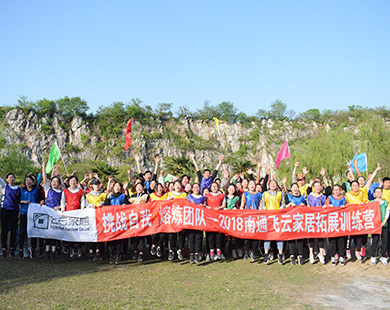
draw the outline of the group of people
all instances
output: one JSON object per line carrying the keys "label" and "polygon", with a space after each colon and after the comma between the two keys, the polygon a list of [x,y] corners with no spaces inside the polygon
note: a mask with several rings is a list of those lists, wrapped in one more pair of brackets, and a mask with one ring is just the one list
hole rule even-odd
{"label": "group of people", "polygon": [[[170,178],[166,178],[164,170],[159,171],[160,157],[155,157],[155,171],[141,172],[139,156],[134,156],[137,164],[138,175],[133,179],[131,170],[128,171],[128,179],[123,183],[110,177],[105,187],[97,174],[87,173],[80,182],[75,173],[69,176],[61,176],[58,167],[54,166],[50,179],[46,174],[46,164],[42,163],[42,173],[37,176],[30,174],[26,176],[22,187],[15,185],[15,174],[9,173],[6,177],[6,182],[0,178],[0,184],[2,188],[1,229],[2,255],[4,259],[17,253],[20,259],[35,258],[37,245],[39,244],[39,255],[44,255],[49,260],[54,260],[59,251],[73,259],[83,256],[83,249],[87,251],[89,261],[102,260],[102,254],[107,248],[110,263],[119,263],[129,251],[132,259],[142,263],[147,247],[151,255],[160,258],[167,256],[167,260],[182,259],[187,255],[190,263],[225,259],[225,255],[234,259],[240,258],[255,261],[261,256],[266,265],[275,258],[282,265],[287,251],[292,265],[304,265],[304,250],[308,249],[309,263],[315,263],[318,259],[322,265],[326,263],[326,254],[330,257],[333,266],[346,264],[346,260],[351,258],[353,253],[357,260],[363,260],[367,255],[366,248],[370,248],[371,265],[376,265],[378,256],[383,264],[387,266],[389,202],[390,196],[390,178],[386,177],[375,183],[376,175],[381,168],[380,163],[373,173],[369,173],[367,180],[361,175],[356,161],[357,179],[349,162],[345,182],[331,186],[326,177],[326,170],[322,168],[319,177],[307,182],[306,175],[310,172],[304,166],[302,172],[297,174],[299,163],[295,163],[291,186],[287,188],[287,177],[283,178],[279,184],[271,173],[272,165],[266,165],[264,178],[260,176],[263,163],[257,163],[257,172],[249,170],[246,175],[242,172],[231,175],[223,163],[223,156],[219,155],[219,161],[214,171],[205,168],[202,173],[195,159],[195,154],[191,153],[190,157],[196,169],[196,177],[185,175]],[[150,236],[111,241],[106,243],[82,243],[66,242],[59,240],[30,238],[29,244],[27,238],[27,212],[29,203],[38,203],[62,212],[86,208],[99,208],[107,205],[116,206],[127,204],[141,204],[157,200],[167,200],[177,198],[183,198],[206,208],[217,210],[275,210],[299,206],[318,208],[339,208],[351,204],[362,204],[376,200],[380,205],[382,231],[380,235],[372,235],[368,243],[368,235],[319,239],[301,239],[284,242],[280,240],[263,240],[241,239],[214,232],[204,232],[196,230],[185,230],[178,233],[161,233]],[[222,166],[223,177],[218,179],[218,173]]]}

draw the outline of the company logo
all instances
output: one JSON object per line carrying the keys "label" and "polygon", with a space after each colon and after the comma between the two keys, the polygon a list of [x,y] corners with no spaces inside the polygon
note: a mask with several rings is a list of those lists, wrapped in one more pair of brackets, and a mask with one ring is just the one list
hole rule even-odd
{"label": "company logo", "polygon": [[43,229],[48,229],[49,221],[49,215],[47,214],[39,213],[35,213],[33,214],[34,228]]}

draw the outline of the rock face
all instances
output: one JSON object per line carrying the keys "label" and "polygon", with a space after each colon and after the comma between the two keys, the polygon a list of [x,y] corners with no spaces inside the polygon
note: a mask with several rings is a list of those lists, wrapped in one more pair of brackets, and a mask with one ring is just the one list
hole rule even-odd
{"label": "rock face", "polygon": [[[214,165],[217,161],[217,156],[220,151],[227,155],[238,151],[243,144],[250,148],[248,152],[248,160],[259,160],[266,164],[273,162],[285,138],[291,141],[299,137],[311,136],[319,129],[316,123],[308,125],[304,124],[297,130],[290,122],[279,123],[277,128],[272,120],[263,120],[260,127],[255,122],[248,126],[244,126],[239,123],[229,124],[224,122],[220,126],[221,137],[218,137],[213,121],[207,122],[185,118],[178,125],[171,121],[163,123],[156,121],[154,126],[146,126],[138,122],[133,122],[133,136],[131,148],[131,152],[140,154],[142,167],[149,169],[153,167],[153,155],[157,154],[161,155],[163,166],[164,157],[169,156],[179,157],[187,155],[188,150],[185,149],[171,138],[144,138],[152,133],[164,133],[167,128],[174,134],[184,139],[188,133],[209,143],[213,147],[203,147],[195,151],[201,168],[207,165]],[[61,149],[64,161],[70,164],[80,162],[87,159],[92,160],[100,159],[110,165],[117,166],[128,163],[128,159],[131,155],[123,149],[125,133],[125,124],[122,137],[106,140],[97,134],[97,130],[81,117],[76,115],[68,125],[62,115],[56,114],[52,116],[39,117],[33,113],[26,115],[23,111],[15,109],[7,113],[5,135],[7,143],[23,145],[23,153],[38,166],[43,161],[44,155],[49,153],[50,149],[55,141]],[[269,139],[276,136],[276,140]]]}

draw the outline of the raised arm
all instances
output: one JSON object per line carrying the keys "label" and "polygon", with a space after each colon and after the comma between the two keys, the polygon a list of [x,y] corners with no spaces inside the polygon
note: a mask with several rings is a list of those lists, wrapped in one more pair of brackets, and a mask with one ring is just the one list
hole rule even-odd
{"label": "raised arm", "polygon": [[135,154],[134,157],[134,158],[136,162],[138,174],[139,174],[143,173],[141,171],[140,164],[140,160],[139,155]]}
{"label": "raised arm", "polygon": [[200,171],[200,170],[195,160],[195,153],[191,152],[190,154],[189,152],[189,157],[190,157],[195,167],[196,171]]}
{"label": "raised arm", "polygon": [[348,162],[347,160],[347,166],[349,171],[353,176],[354,174],[354,173],[349,160]]}
{"label": "raised arm", "polygon": [[285,177],[282,179],[283,189],[285,193],[288,193],[288,190],[286,185],[287,179],[287,177]]}
{"label": "raised arm", "polygon": [[256,183],[257,185],[260,181],[260,174],[261,168],[263,165],[263,163],[259,162],[257,162],[257,172],[256,179]]}
{"label": "raised arm", "polygon": [[296,171],[299,165],[299,162],[296,162],[294,166],[293,172],[292,175],[292,181],[293,183],[297,181],[296,176]]}
{"label": "raised arm", "polygon": [[378,162],[377,167],[370,177],[367,181],[367,182],[366,186],[368,190],[369,190],[377,174],[381,169],[381,164],[379,163]]}
{"label": "raised arm", "polygon": [[155,181],[157,180],[157,176],[159,164],[161,160],[162,159],[158,156],[155,156],[155,168],[152,176],[152,180],[156,180]]}
{"label": "raised arm", "polygon": [[361,173],[358,167],[358,160],[356,159],[354,159],[353,163],[355,167],[358,177],[362,176],[361,175]]}
{"label": "raised arm", "polygon": [[322,176],[324,185],[327,187],[329,187],[329,183],[326,177],[326,171],[324,167],[322,167],[320,171],[320,175]]}
{"label": "raised arm", "polygon": [[220,154],[219,157],[219,161],[215,169],[217,171],[218,171],[222,163],[223,163],[224,155]]}
{"label": "raised arm", "polygon": [[44,161],[42,164],[42,180],[43,184],[46,184],[47,182],[46,165],[46,164]]}

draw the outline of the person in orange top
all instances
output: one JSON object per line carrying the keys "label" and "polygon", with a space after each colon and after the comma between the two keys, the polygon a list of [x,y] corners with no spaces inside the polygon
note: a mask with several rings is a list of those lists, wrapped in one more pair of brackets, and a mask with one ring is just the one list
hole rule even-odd
{"label": "person in orange top", "polygon": [[[166,234],[162,233],[157,233],[159,234],[153,234],[151,238],[152,243],[150,251],[151,255],[157,255],[157,257],[161,257],[162,255],[162,248],[166,238]],[[150,200],[153,201],[158,201],[165,200],[167,199],[167,195],[164,191],[164,187],[161,183],[157,183],[155,190],[155,192],[150,195]]]}
{"label": "person in orange top", "polygon": [[[357,182],[356,180],[351,182],[351,191],[350,191],[344,195],[347,201],[347,205],[354,204],[363,204],[368,203],[368,199],[364,195],[363,191],[360,190],[358,180]],[[367,235],[355,235],[354,238],[356,245],[355,255],[358,260],[362,260],[362,257],[365,256],[367,239]],[[350,250],[349,247],[348,250]]]}

